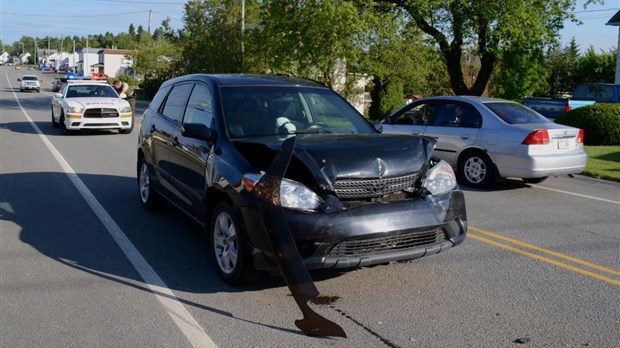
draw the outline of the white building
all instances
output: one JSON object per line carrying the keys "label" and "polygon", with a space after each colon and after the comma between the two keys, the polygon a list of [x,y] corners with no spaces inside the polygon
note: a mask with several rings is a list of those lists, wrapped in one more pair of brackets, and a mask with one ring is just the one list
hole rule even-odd
{"label": "white building", "polygon": [[0,64],[5,64],[7,62],[11,61],[11,57],[12,58],[10,54],[7,53],[9,52],[4,51],[0,56]]}
{"label": "white building", "polygon": [[77,51],[77,58],[78,60],[76,64],[77,72],[80,72],[84,74],[84,76],[91,76],[91,74],[100,72],[98,70],[99,56],[98,52],[102,50],[102,48],[82,48]]}
{"label": "white building", "polygon": [[98,65],[93,66],[96,68],[96,72],[105,74],[111,77],[116,77],[120,75],[129,73],[133,65],[133,62],[129,55],[131,54],[132,50],[106,49],[98,51],[99,57]]}

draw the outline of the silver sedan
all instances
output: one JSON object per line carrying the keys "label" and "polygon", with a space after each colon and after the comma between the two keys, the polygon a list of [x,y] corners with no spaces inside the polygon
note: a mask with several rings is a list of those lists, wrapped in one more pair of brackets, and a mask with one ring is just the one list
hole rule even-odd
{"label": "silver sedan", "polygon": [[554,123],[536,112],[518,103],[502,99],[467,96],[453,96],[451,97],[432,97],[420,99],[397,110],[380,122],[384,133],[411,133],[432,137],[438,140],[434,155],[450,163],[456,170],[461,183],[474,187],[487,187],[498,180],[509,177],[520,178],[529,183],[538,183],[551,176],[581,173],[585,167],[587,158],[583,145],[584,132],[580,129]]}

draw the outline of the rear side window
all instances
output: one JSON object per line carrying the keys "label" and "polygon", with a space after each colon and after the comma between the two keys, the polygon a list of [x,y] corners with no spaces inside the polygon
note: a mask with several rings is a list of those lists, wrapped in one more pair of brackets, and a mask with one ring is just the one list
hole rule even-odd
{"label": "rear side window", "polygon": [[505,122],[509,124],[545,123],[553,123],[553,122],[532,110],[518,103],[505,103],[500,102],[496,103],[485,103],[484,105],[492,111]]}
{"label": "rear side window", "polygon": [[188,83],[185,84],[175,85],[168,96],[163,107],[162,114],[172,120],[180,124],[181,124],[186,107],[188,97],[194,84]]}

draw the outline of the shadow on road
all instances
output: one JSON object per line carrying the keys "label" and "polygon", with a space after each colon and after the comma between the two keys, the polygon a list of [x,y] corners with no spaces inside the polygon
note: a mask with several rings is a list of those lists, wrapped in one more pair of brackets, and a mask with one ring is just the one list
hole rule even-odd
{"label": "shadow on road", "polygon": [[[31,246],[42,254],[68,267],[143,291],[153,292],[133,268],[96,216],[78,193],[66,174],[54,172],[0,174],[0,218],[5,221],[11,221],[20,228],[20,241]],[[230,287],[218,277],[208,256],[210,251],[204,230],[173,207],[164,203],[154,211],[145,211],[139,202],[136,178],[105,175],[78,174],[82,180],[131,242],[171,290],[175,291],[179,301],[185,305],[234,318],[233,314],[219,308],[212,307],[183,298],[182,292],[201,294],[247,292],[287,286],[280,276],[270,277],[244,287]],[[298,331],[238,318],[237,319],[285,332],[303,334]],[[326,279],[338,276],[341,272],[316,272],[318,279]]]}

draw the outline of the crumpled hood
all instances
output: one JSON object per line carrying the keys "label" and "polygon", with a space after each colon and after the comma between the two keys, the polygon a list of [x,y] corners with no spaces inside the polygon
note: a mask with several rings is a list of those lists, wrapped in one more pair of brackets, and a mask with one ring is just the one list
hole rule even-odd
{"label": "crumpled hood", "polygon": [[[350,178],[365,179],[395,177],[410,174],[420,170],[429,160],[436,142],[430,138],[407,135],[385,134],[314,134],[310,135],[297,135],[293,156],[307,166],[320,183],[322,178],[332,182],[336,179],[345,179]],[[274,151],[278,151],[284,138],[278,137],[259,138],[240,140],[244,148],[248,145],[252,146],[263,145]]]}
{"label": "crumpled hood", "polygon": [[122,107],[129,106],[129,103],[125,100],[118,98],[105,98],[95,97],[93,98],[74,98],[66,99],[68,106],[74,107],[91,108],[118,108]]}

